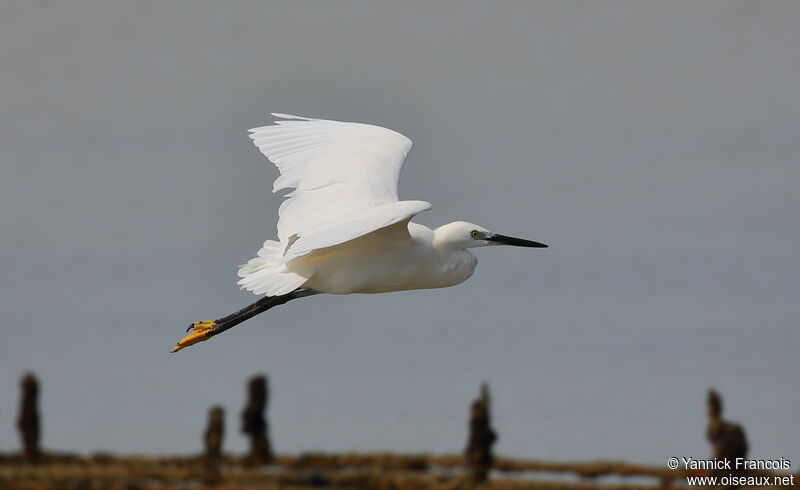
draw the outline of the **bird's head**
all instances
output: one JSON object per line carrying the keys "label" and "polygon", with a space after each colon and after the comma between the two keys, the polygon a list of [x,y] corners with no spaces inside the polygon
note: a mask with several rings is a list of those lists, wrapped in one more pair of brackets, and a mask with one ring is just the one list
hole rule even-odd
{"label": "bird's head", "polygon": [[508,245],[524,247],[541,248],[547,248],[549,245],[533,241],[494,233],[482,227],[472,223],[461,221],[457,221],[442,226],[436,229],[434,233],[434,240],[437,246],[455,249],[463,249],[487,246],[502,245]]}

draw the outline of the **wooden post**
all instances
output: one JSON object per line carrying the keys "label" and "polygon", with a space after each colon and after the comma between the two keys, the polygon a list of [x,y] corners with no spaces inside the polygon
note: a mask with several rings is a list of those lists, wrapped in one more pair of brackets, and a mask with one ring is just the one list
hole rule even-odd
{"label": "wooden post", "polygon": [[469,433],[468,441],[464,452],[465,464],[467,471],[467,479],[473,483],[486,482],[493,463],[492,447],[497,439],[497,435],[491,427],[491,403],[488,384],[482,383],[479,398],[472,403],[470,412]]}
{"label": "wooden post", "polygon": [[242,412],[242,432],[250,437],[250,463],[257,465],[270,463],[273,457],[272,449],[268,434],[268,423],[265,416],[265,412],[268,401],[268,390],[267,379],[264,375],[252,377],[248,384],[248,399],[247,404]]}
{"label": "wooden post", "polygon": [[34,464],[39,461],[41,454],[39,444],[41,423],[38,408],[38,398],[39,390],[38,381],[32,373],[26,373],[21,380],[21,397],[19,415],[17,422],[17,426],[20,434],[22,445],[21,453],[23,460],[29,463]]}
{"label": "wooden post", "polygon": [[211,486],[217,485],[220,481],[220,465],[222,461],[222,446],[224,435],[224,409],[219,406],[213,406],[208,413],[208,421],[206,429],[204,433],[204,441],[205,447],[204,456],[201,461],[202,465],[202,479],[205,484]]}
{"label": "wooden post", "polygon": [[219,406],[214,406],[209,411],[209,415],[207,427],[204,434],[205,450],[205,456],[209,463],[218,463],[222,455],[222,446],[224,435],[224,409]]}
{"label": "wooden post", "polygon": [[[748,442],[744,431],[741,425],[723,420],[723,403],[721,397],[715,390],[710,389],[707,396],[707,411],[709,419],[706,435],[711,445],[713,458],[728,460],[731,467],[735,468],[736,458],[746,458],[748,450]],[[720,476],[730,474],[741,474],[741,471],[731,470],[719,470],[711,473]],[[737,486],[729,486],[725,488],[737,488]]]}

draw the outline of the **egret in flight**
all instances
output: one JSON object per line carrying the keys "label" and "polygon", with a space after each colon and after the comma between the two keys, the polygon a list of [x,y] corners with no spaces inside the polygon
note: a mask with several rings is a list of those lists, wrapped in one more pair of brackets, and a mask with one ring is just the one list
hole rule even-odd
{"label": "egret in flight", "polygon": [[478,258],[468,249],[487,246],[508,245],[523,247],[548,247],[543,243],[498,234],[472,223],[457,221],[432,229],[410,221],[417,214],[432,208],[427,201],[399,201],[397,189],[401,167],[412,146],[411,140],[397,132],[373,125],[273,114],[280,119],[275,124],[249,130],[251,139],[263,154],[278,167],[280,175],[274,183],[273,192],[291,188],[280,208],[276,240],[267,240],[253,258],[239,268],[239,286],[264,298],[226,317],[190,324],[187,335],[177,343],[172,352],[205,340],[271,308],[295,299],[318,294],[386,293],[394,291],[450,287],[467,280],[475,270]]}

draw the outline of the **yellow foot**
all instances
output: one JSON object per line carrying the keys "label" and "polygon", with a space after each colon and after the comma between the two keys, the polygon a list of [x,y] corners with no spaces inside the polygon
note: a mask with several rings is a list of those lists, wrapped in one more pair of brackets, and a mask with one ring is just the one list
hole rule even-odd
{"label": "yellow foot", "polygon": [[216,327],[216,320],[208,320],[192,323],[186,331],[192,331],[179,341],[171,351],[173,353],[178,351],[184,348],[206,340],[210,337],[211,330]]}

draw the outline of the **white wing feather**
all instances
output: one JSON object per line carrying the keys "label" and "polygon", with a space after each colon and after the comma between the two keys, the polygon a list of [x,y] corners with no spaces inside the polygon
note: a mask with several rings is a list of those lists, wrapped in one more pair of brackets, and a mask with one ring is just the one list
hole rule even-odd
{"label": "white wing feather", "polygon": [[[397,188],[402,165],[412,146],[412,142],[400,133],[384,128],[367,124],[313,119],[282,114],[272,114],[287,120],[275,121],[275,125],[250,129],[250,137],[262,153],[279,168],[280,176],[274,181],[273,192],[293,187],[279,210],[278,233],[279,243],[268,241],[255,258],[239,270],[241,286],[258,294],[283,294],[286,289],[302,285],[304,278],[285,269],[288,262],[316,250],[340,244],[410,218],[418,213],[431,208],[429,203],[421,201],[398,201]],[[291,280],[282,274],[293,274]]]}
{"label": "white wing feather", "polygon": [[412,146],[411,140],[399,133],[382,127],[359,123],[332,121],[280,114],[272,114],[289,120],[278,121],[273,125],[250,129],[250,137],[262,153],[278,167],[281,175],[274,181],[273,192],[288,188],[293,188],[279,209],[278,236],[280,242],[286,244],[292,235],[301,235],[321,224],[382,204],[398,201],[397,186],[402,165]]}

